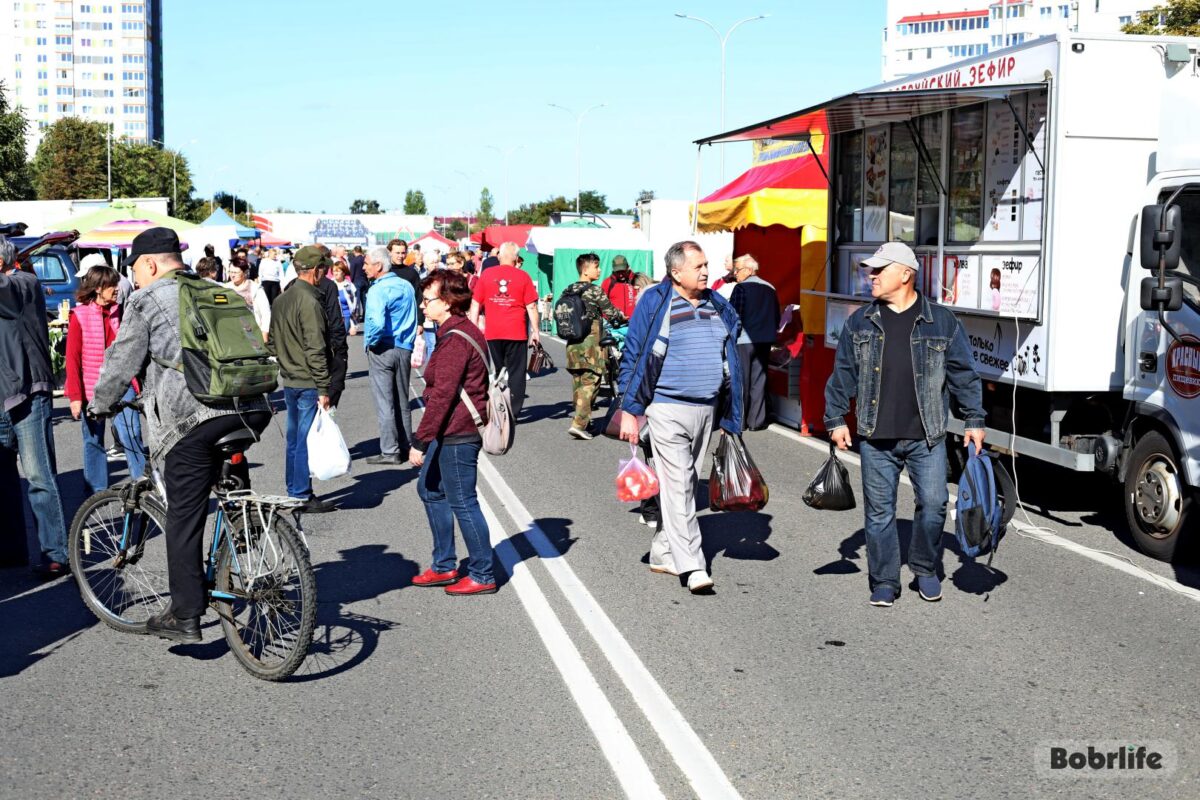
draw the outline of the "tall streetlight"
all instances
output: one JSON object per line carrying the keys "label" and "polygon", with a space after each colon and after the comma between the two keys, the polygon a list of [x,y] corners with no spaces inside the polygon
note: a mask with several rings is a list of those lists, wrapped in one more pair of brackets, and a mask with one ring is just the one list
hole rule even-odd
{"label": "tall streetlight", "polygon": [[576,214],[579,215],[580,211],[581,179],[581,128],[583,119],[589,112],[598,108],[605,107],[606,104],[602,103],[594,105],[588,108],[581,113],[577,114],[570,109],[555,103],[547,104],[564,111],[576,118],[577,132],[576,154],[577,158],[577,185]]}
{"label": "tall streetlight", "polygon": [[516,151],[524,147],[518,144],[505,150],[493,145],[489,145],[488,149],[494,150],[502,156],[503,162],[504,188],[505,222],[506,227],[509,223],[509,205],[508,182],[508,158]]}
{"label": "tall streetlight", "polygon": [[[761,15],[745,18],[736,22],[724,35],[710,22],[705,19],[676,12],[675,16],[679,18],[693,20],[707,25],[717,36],[720,42],[721,52],[721,119],[720,123],[721,131],[725,132],[726,84],[726,44],[731,34],[744,23],[767,18],[770,15]],[[725,174],[725,149],[722,147],[720,160],[721,166],[721,180],[724,184]]]}
{"label": "tall streetlight", "polygon": [[[172,166],[172,210],[178,214],[177,193],[177,170],[178,150],[172,150],[173,161]],[[158,143],[166,149],[167,145],[163,140],[150,139],[150,143]],[[193,144],[197,143],[198,139],[191,139],[187,144]]]}
{"label": "tall streetlight", "polygon": [[[469,198],[474,177],[462,170],[455,170],[456,174],[461,176],[465,179]],[[471,214],[470,203],[466,210],[466,233],[468,240],[471,234],[470,228],[471,222]]]}

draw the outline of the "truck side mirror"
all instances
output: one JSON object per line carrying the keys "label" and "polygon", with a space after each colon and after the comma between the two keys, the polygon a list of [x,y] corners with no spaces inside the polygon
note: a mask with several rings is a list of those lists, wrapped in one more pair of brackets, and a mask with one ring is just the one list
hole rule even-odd
{"label": "truck side mirror", "polygon": [[1159,265],[1159,257],[1160,251],[1165,258],[1165,269],[1170,270],[1175,269],[1179,264],[1181,249],[1181,212],[1178,205],[1169,205],[1164,209],[1164,205],[1148,205],[1143,207],[1140,231],[1140,264],[1147,269],[1157,269]]}
{"label": "truck side mirror", "polygon": [[1167,311],[1177,311],[1181,309],[1183,304],[1183,288],[1182,279],[1178,277],[1165,278],[1163,289],[1158,287],[1158,279],[1154,277],[1147,277],[1142,280],[1140,288],[1140,305],[1143,310],[1152,311],[1156,310]]}

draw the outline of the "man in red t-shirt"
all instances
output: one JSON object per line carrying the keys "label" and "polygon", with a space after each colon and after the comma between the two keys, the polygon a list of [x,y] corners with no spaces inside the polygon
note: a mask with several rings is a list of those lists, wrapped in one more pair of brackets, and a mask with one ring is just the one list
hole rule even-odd
{"label": "man in red t-shirt", "polygon": [[637,292],[632,284],[633,276],[629,263],[624,255],[616,255],[612,261],[612,274],[601,283],[602,290],[616,308],[620,310],[627,319],[632,317],[633,311],[636,301]]}
{"label": "man in red t-shirt", "polygon": [[525,394],[526,371],[528,360],[528,344],[539,343],[539,319],[537,291],[529,275],[517,267],[518,247],[515,242],[504,242],[499,249],[499,264],[483,271],[473,291],[474,295],[470,311],[470,319],[478,325],[481,312],[485,319],[484,333],[489,345],[492,361],[496,368],[507,367],[514,417],[519,417]]}

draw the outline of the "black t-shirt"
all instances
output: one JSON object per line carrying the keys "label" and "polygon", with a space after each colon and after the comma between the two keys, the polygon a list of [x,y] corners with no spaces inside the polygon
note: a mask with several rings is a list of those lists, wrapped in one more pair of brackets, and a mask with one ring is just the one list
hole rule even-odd
{"label": "black t-shirt", "polygon": [[886,439],[923,439],[925,435],[918,408],[911,348],[911,336],[922,306],[921,302],[916,302],[905,311],[896,314],[886,304],[880,303],[884,340],[878,414],[875,430],[869,438],[873,440]]}

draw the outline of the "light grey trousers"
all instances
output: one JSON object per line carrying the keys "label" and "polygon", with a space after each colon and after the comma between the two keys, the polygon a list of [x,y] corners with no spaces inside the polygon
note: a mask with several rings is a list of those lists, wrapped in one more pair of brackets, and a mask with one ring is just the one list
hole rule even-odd
{"label": "light grey trousers", "polygon": [[370,385],[377,412],[381,453],[386,456],[399,455],[403,458],[407,457],[413,431],[410,404],[410,378],[412,350],[392,348],[378,354],[367,351]]}
{"label": "light grey trousers", "polygon": [[662,528],[654,535],[650,550],[650,564],[672,567],[681,574],[706,568],[701,546],[701,535],[696,512],[696,493],[699,475],[712,433],[714,414],[714,407],[657,402],[649,406],[646,413],[660,491],[659,500]]}

